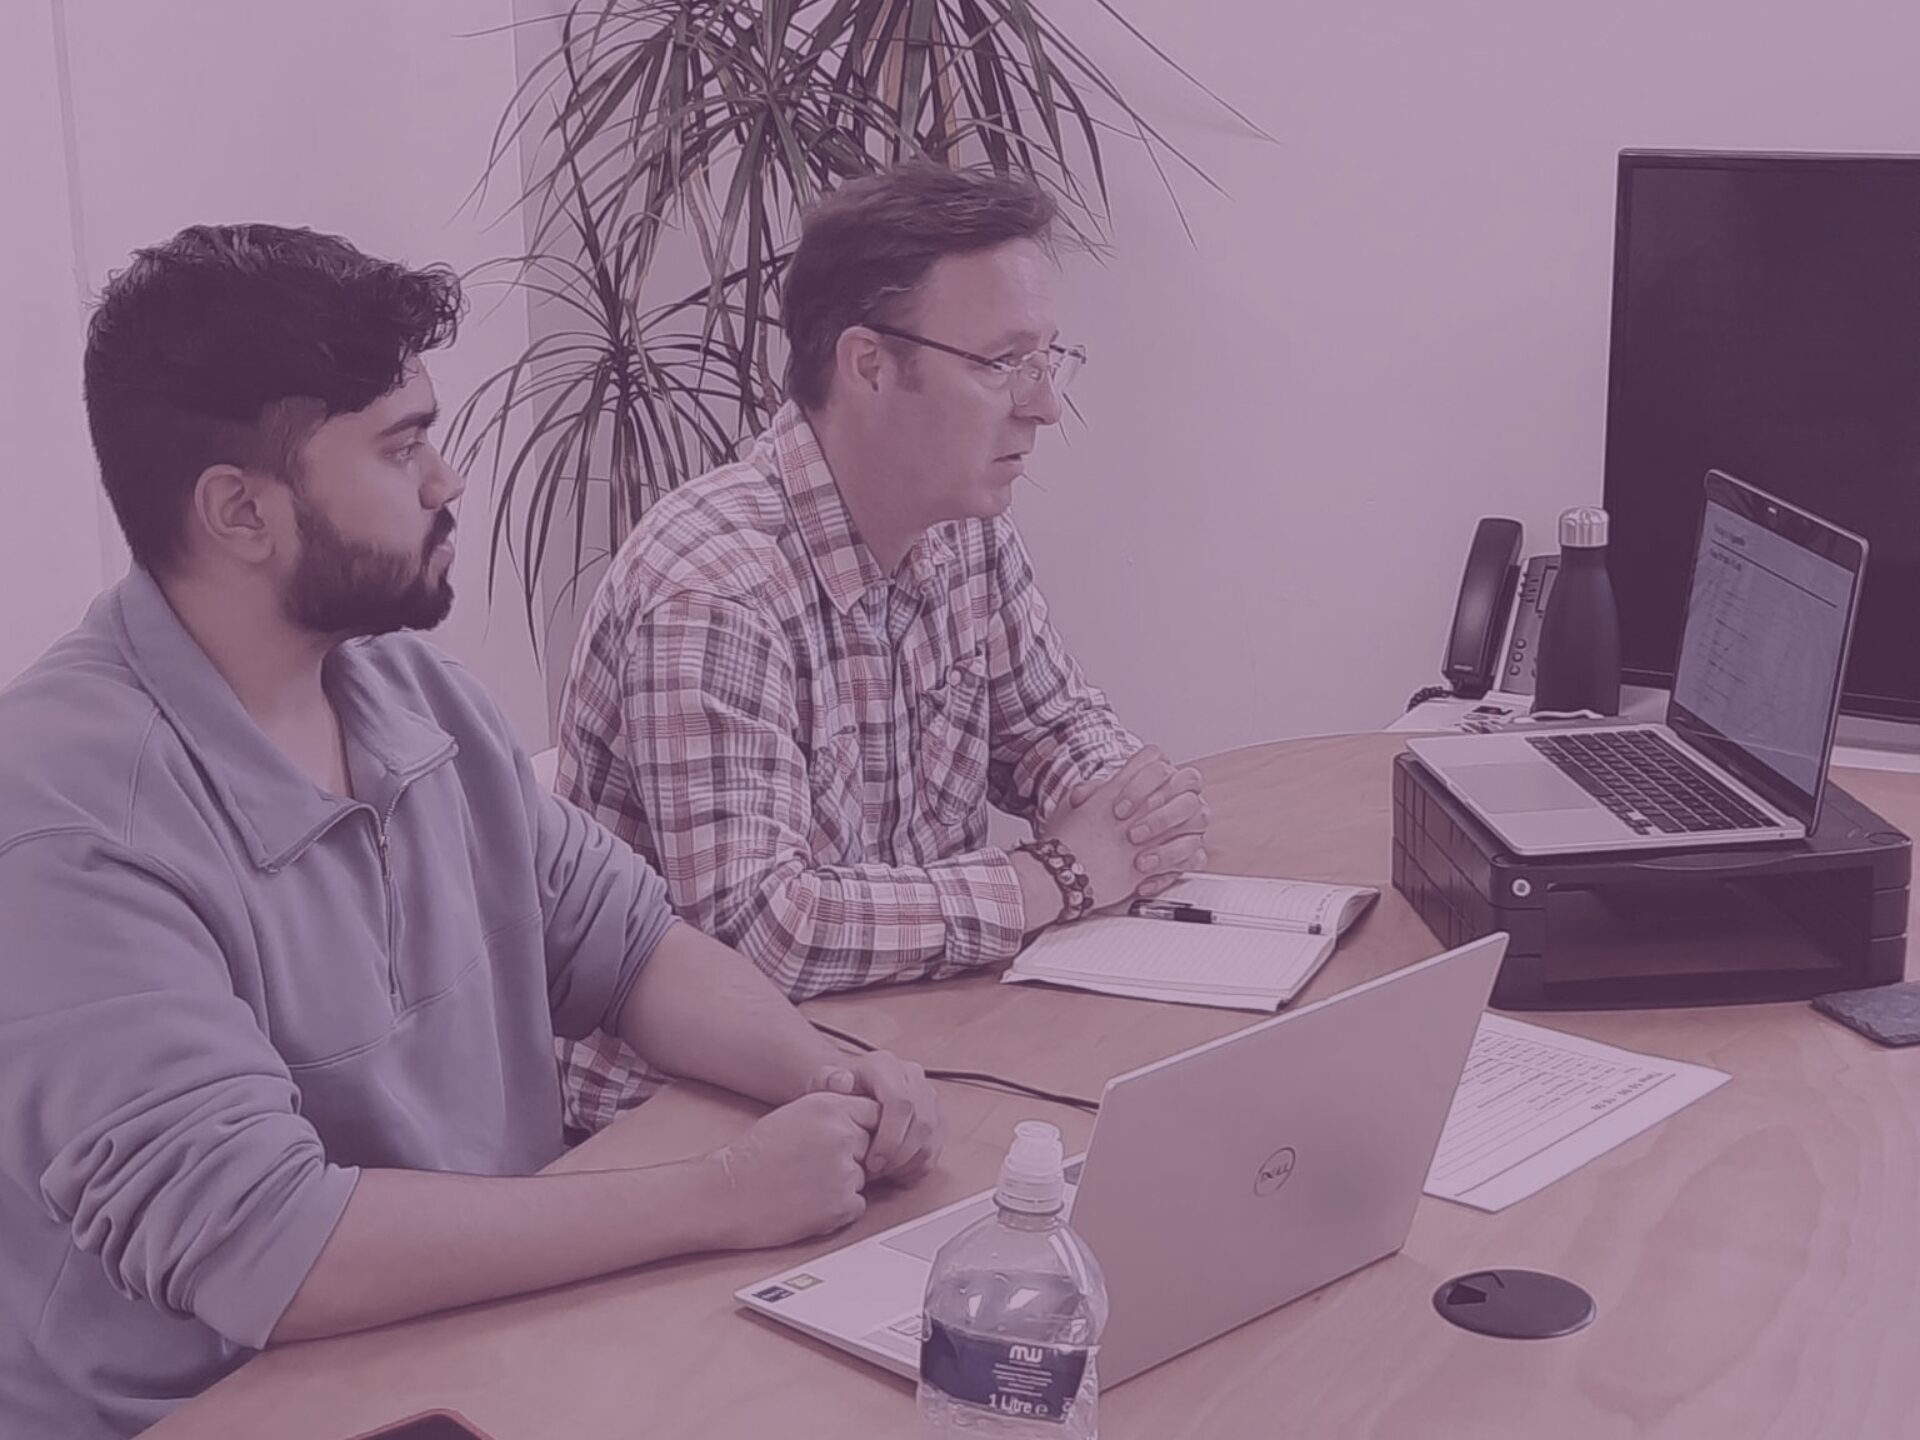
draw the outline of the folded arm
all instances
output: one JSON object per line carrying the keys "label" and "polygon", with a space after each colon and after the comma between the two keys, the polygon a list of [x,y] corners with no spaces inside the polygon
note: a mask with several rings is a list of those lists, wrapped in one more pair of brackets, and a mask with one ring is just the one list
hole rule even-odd
{"label": "folded arm", "polygon": [[235,990],[217,942],[189,885],[165,865],[102,836],[77,830],[27,838],[0,855],[0,910],[7,914],[8,981],[0,993],[0,1134],[0,1177],[44,1202],[49,1218],[66,1229],[75,1248],[96,1257],[117,1290],[169,1314],[194,1317],[239,1345],[261,1346],[350,1201],[359,1172],[329,1163],[286,1065]]}
{"label": "folded arm", "polygon": [[886,1054],[845,1058],[743,957],[685,925],[666,920],[657,882],[643,862],[573,808],[555,800],[542,873],[566,881],[547,895],[549,944],[575,944],[550,957],[550,976],[564,976],[555,1016],[599,1000],[591,951],[597,940],[621,948],[597,970],[620,987],[608,1023],[629,1045],[665,1070],[726,1088],[777,1108],[720,1150],[666,1163],[514,1177],[481,1177],[396,1170],[364,1171],[331,1236],[271,1334],[275,1342],[328,1335],[574,1281],[692,1252],[779,1243],[835,1229],[861,1214],[869,1178],[915,1179],[939,1150],[938,1107],[921,1071]]}
{"label": "folded arm", "polygon": [[787,647],[770,622],[743,603],[685,595],[661,602],[632,625],[622,686],[628,766],[675,906],[691,923],[739,948],[794,999],[878,982],[937,976],[1012,957],[1024,939],[1035,902],[1041,906],[1037,924],[1052,919],[1059,908],[1042,871],[1026,877],[1006,852],[991,847],[914,866],[817,864],[810,842],[817,824],[807,756],[793,735],[799,703]]}

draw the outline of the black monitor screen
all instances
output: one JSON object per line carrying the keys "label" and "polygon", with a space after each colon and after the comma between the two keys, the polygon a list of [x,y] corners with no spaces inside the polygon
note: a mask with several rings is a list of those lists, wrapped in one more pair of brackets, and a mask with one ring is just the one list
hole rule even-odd
{"label": "black monitor screen", "polygon": [[1619,608],[1623,672],[1631,683],[1671,685],[1707,470],[1723,469],[1866,538],[1870,547],[1842,706],[1856,713],[1920,719],[1920,158],[1624,152],[1620,158],[1604,499],[1611,518],[1609,565]]}

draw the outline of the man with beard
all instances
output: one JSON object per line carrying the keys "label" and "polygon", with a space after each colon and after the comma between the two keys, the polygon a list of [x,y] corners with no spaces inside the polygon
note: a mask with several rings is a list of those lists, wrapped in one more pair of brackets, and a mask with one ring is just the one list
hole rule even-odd
{"label": "man with beard", "polygon": [[[741,956],[672,919],[659,877],[626,846],[538,784],[503,719],[468,673],[415,635],[448,614],[458,477],[428,439],[438,407],[420,355],[453,338],[461,294],[451,274],[375,261],[335,237],[260,225],[193,228],[145,252],[108,284],[86,342],[85,400],[102,478],[136,563],[74,630],[0,696],[0,1220],[0,1432],[86,1439],[133,1434],[269,1342],[338,1333],[707,1249],[781,1244],[842,1226],[860,1213],[868,1181],[918,1175],[938,1146],[936,1111],[923,1074],[888,1055],[843,1058]],[[617,1145],[596,1173],[541,1174],[563,1149],[555,1038],[611,1031],[664,1069],[730,1088],[775,1108],[723,1148],[662,1166],[621,1166]]]}

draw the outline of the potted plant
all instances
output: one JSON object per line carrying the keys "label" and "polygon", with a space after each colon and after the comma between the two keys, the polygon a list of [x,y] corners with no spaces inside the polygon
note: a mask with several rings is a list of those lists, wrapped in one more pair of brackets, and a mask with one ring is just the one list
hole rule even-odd
{"label": "potted plant", "polygon": [[[448,451],[468,472],[489,471],[495,499],[487,579],[491,596],[504,561],[515,568],[537,653],[541,581],[552,556],[567,564],[565,595],[600,556],[614,550],[649,504],[681,482],[731,458],[779,404],[779,287],[803,210],[824,188],[914,155],[1028,174],[1060,196],[1068,227],[1090,245],[1103,240],[1109,209],[1103,141],[1121,133],[1145,146],[1164,176],[1166,159],[1207,178],[1154,128],[1036,0],[575,0],[554,24],[556,39],[531,68],[497,129],[488,176],[517,160],[523,134],[537,156],[518,202],[528,214],[528,252],[494,264],[532,294],[545,322],[521,354],[482,383],[453,416]],[[657,279],[664,254],[699,283],[665,287]],[[1107,0],[1096,4],[1190,81]]]}

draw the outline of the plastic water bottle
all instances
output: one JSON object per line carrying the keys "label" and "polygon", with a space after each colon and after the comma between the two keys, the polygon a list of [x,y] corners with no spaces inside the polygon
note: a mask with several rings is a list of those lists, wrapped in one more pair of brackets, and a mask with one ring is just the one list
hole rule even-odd
{"label": "plastic water bottle", "polygon": [[1060,1133],[1051,1123],[1028,1121],[1018,1124],[996,1189],[996,1210],[942,1245],[934,1258],[925,1300],[918,1400],[924,1435],[939,1440],[965,1436],[972,1440],[1092,1440],[1097,1434],[1095,1353],[1109,1310],[1104,1278],[1089,1248],[1063,1220],[1065,1181]]}
{"label": "plastic water bottle", "polygon": [[1534,712],[1589,710],[1604,716],[1618,715],[1620,688],[1619,624],[1615,598],[1606,567],[1608,515],[1598,507],[1575,507],[1560,516],[1561,559],[1539,632]]}

